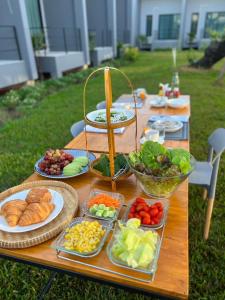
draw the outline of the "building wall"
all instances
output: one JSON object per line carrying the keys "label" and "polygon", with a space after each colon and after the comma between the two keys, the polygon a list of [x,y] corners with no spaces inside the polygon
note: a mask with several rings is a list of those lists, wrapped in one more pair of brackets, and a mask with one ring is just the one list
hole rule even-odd
{"label": "building wall", "polygon": [[[108,42],[106,41],[108,33],[111,29],[109,26],[108,21],[107,21],[109,17],[108,14],[107,5],[107,1],[105,0],[86,0],[87,14],[88,24],[88,28],[89,32],[92,31],[96,32],[96,46],[104,46],[104,43]],[[111,39],[111,36],[108,38]]]}
{"label": "building wall", "polygon": [[180,13],[181,7],[181,0],[140,0],[141,2],[140,26],[140,34],[146,34],[146,16],[148,15],[152,15],[152,39],[154,42],[154,47],[152,48],[165,48],[174,46],[178,45],[176,40],[159,40],[158,38],[159,22],[159,15],[166,14],[176,14]]}
{"label": "building wall", "polygon": [[[2,25],[7,26],[14,26],[16,29],[18,39],[18,43],[20,51],[20,58],[17,51],[9,51],[4,54],[0,50],[0,59],[15,60],[21,58],[25,63],[25,67],[27,71],[29,79],[37,79],[37,74],[36,65],[33,53],[33,49],[29,31],[28,21],[26,11],[25,4],[24,0],[12,0],[14,1],[0,0],[0,28]],[[16,44],[14,39],[9,40],[4,38],[4,42],[0,39],[0,46],[4,49],[11,49],[16,48]],[[5,31],[0,29],[0,37],[2,34],[5,38],[6,33]]]}
{"label": "building wall", "polygon": [[[139,33],[146,35],[146,15],[153,15],[152,28],[152,48],[162,48],[173,47],[178,45],[178,40],[158,40],[159,15],[164,14],[174,14],[181,13],[182,5],[182,0],[140,0],[141,2],[139,26]],[[191,19],[192,13],[197,12],[199,13],[199,20],[197,32],[196,41],[200,46],[204,43],[208,43],[210,39],[204,39],[204,35],[205,21],[207,12],[214,12],[225,11],[225,0],[186,0],[186,8],[184,16],[184,24],[183,33],[181,39],[181,46],[183,47],[187,46],[188,37],[191,27]]]}
{"label": "building wall", "polygon": [[185,27],[184,34],[184,40],[187,40],[188,33],[190,32],[191,26],[191,17],[192,13],[198,12],[199,14],[199,20],[197,34],[196,39],[199,43],[200,45],[209,42],[209,40],[204,38],[204,34],[206,15],[209,12],[218,12],[222,11],[225,12],[225,0],[187,0],[187,6]]}
{"label": "building wall", "polygon": [[87,27],[86,4],[85,0],[68,0],[64,1],[60,0],[42,0],[42,15],[43,23],[47,28],[46,33],[48,42],[48,46],[51,51],[83,51],[85,56],[85,63],[89,65],[89,52],[88,48]]}

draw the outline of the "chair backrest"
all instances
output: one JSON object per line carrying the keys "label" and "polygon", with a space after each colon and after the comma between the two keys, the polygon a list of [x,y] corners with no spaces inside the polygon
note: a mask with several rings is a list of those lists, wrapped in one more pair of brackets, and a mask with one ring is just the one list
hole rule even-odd
{"label": "chair backrest", "polygon": [[215,196],[216,186],[220,160],[221,154],[224,152],[225,148],[225,129],[223,128],[218,128],[211,134],[208,140],[209,146],[208,161],[213,164],[213,169],[211,179],[208,195],[209,199],[214,198]]}
{"label": "chair backrest", "polygon": [[70,129],[72,136],[75,137],[84,130],[84,128],[85,124],[83,120],[79,121],[73,124]]}
{"label": "chair backrest", "polygon": [[100,102],[96,105],[96,109],[98,110],[101,109],[105,109],[106,107],[106,102],[104,101]]}

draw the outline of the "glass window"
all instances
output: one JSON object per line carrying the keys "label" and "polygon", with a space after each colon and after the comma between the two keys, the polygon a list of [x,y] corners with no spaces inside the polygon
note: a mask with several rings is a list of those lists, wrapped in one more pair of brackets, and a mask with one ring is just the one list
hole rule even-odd
{"label": "glass window", "polygon": [[215,31],[219,33],[224,33],[225,31],[225,12],[209,12],[211,13],[207,13],[206,17],[205,26],[204,37],[207,38],[208,38],[210,34],[208,33],[211,31]]}
{"label": "glass window", "polygon": [[191,22],[191,28],[190,32],[194,35],[198,34],[197,33],[198,23],[199,17],[199,13],[192,13]]}
{"label": "glass window", "polygon": [[152,36],[152,15],[147,15],[146,20],[146,36]]}
{"label": "glass window", "polygon": [[170,15],[160,15],[159,18],[159,33],[158,37],[160,40],[163,39],[173,40],[174,39],[178,39],[179,35],[180,23],[180,14],[172,14]]}

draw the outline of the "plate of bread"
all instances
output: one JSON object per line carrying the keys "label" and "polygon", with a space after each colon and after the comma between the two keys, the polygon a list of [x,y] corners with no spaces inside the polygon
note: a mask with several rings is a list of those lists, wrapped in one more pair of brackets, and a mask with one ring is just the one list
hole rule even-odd
{"label": "plate of bread", "polygon": [[0,203],[0,230],[7,232],[13,233],[17,233],[31,231],[41,227],[47,224],[57,217],[63,209],[64,201],[62,195],[58,192],[54,190],[45,188],[34,188],[21,191],[10,196]]}

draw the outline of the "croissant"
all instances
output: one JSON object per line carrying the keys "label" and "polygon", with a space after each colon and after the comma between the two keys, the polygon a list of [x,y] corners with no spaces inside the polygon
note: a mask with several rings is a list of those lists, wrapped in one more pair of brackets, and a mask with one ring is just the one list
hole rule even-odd
{"label": "croissant", "polygon": [[22,226],[26,226],[44,221],[50,214],[53,210],[55,207],[55,205],[51,203],[45,202],[42,202],[38,203],[33,203],[29,204],[24,212],[21,216],[19,220],[18,225]]}
{"label": "croissant", "polygon": [[25,201],[16,199],[8,202],[3,205],[1,209],[1,213],[5,218],[8,224],[12,227],[16,226],[21,216],[25,210],[27,206],[27,204]]}
{"label": "croissant", "polygon": [[52,197],[52,196],[48,189],[46,188],[35,188],[31,190],[30,190],[28,194],[27,193],[26,201],[29,205],[29,203],[33,203],[50,202]]}

